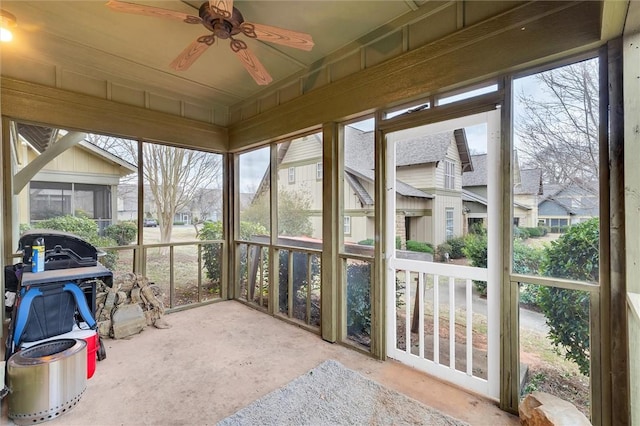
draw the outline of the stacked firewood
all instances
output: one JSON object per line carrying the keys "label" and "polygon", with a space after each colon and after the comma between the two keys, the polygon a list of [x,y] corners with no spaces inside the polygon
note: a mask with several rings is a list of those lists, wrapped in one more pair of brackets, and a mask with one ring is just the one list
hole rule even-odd
{"label": "stacked firewood", "polygon": [[148,278],[140,274],[130,273],[125,273],[114,277],[112,286],[110,287],[99,281],[96,290],[96,319],[100,336],[104,337],[121,338],[127,337],[140,332],[147,326],[154,326],[158,328],[168,328],[169,326],[163,318],[165,311],[162,294],[160,287],[149,282]]}

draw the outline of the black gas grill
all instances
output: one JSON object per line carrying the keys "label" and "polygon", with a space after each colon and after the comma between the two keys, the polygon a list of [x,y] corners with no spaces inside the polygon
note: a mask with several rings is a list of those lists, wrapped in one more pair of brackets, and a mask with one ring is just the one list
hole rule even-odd
{"label": "black gas grill", "polygon": [[[23,234],[19,241],[19,249],[22,253],[22,266],[17,294],[17,301],[14,308],[11,331],[7,344],[7,357],[17,350],[22,342],[31,342],[50,338],[71,331],[73,325],[82,320],[93,330],[96,326],[95,318],[96,280],[100,279],[108,285],[112,286],[112,272],[101,264],[98,260],[103,253],[88,242],[73,234],[54,230],[31,230]],[[44,270],[39,272],[32,271],[32,248],[36,241],[44,240],[45,253]]]}

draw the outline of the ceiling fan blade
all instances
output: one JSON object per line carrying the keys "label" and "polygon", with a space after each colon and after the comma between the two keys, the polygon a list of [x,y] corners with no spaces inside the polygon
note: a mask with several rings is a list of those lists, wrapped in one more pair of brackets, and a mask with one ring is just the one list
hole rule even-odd
{"label": "ceiling fan blade", "polygon": [[[207,49],[213,42],[213,36],[203,36],[195,40],[186,48],[171,62],[170,67],[178,71],[183,71],[188,69]],[[209,37],[212,41],[210,42],[199,41]]]}
{"label": "ceiling fan blade", "polygon": [[233,11],[233,0],[209,0],[210,7],[215,14],[224,18],[231,18]]}
{"label": "ceiling fan blade", "polygon": [[160,8],[124,2],[117,0],[111,0],[105,5],[115,11],[149,16],[167,18],[179,20],[188,23],[192,23],[194,24],[203,22],[199,17],[176,11]]}
{"label": "ceiling fan blade", "polygon": [[248,48],[244,48],[238,50],[232,49],[234,52],[240,59],[243,65],[249,73],[254,79],[258,85],[267,85],[272,82],[272,78],[258,59]]}
{"label": "ceiling fan blade", "polygon": [[245,21],[240,27],[242,31],[246,36],[257,39],[309,51],[313,48],[314,44],[311,35],[304,33],[267,25],[251,23]]}

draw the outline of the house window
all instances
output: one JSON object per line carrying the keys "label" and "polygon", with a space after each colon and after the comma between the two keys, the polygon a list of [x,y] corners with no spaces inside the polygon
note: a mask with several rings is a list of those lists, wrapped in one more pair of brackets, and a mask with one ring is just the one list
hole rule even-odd
{"label": "house window", "polygon": [[295,167],[289,167],[288,172],[288,183],[291,184],[295,183]]}
{"label": "house window", "polygon": [[351,217],[349,216],[344,216],[343,227],[343,231],[345,235],[350,235],[351,233]]}
{"label": "house window", "polygon": [[550,219],[549,220],[549,224],[552,233],[561,233],[565,232],[569,224],[568,219],[564,218],[552,218]]}
{"label": "house window", "polygon": [[445,239],[448,240],[452,239],[454,236],[454,209],[452,208],[446,208],[445,213]]}
{"label": "house window", "polygon": [[322,162],[318,162],[317,164],[316,162],[316,179],[318,180],[322,180],[323,176],[323,164]]}
{"label": "house window", "polygon": [[31,181],[30,186],[30,221],[36,221],[49,219],[66,215],[75,215],[81,213],[92,219],[111,219],[111,194],[110,187],[106,185],[73,184],[53,182]]}
{"label": "house window", "polygon": [[446,159],[444,163],[445,165],[445,189],[455,189],[455,163],[451,161],[447,160]]}

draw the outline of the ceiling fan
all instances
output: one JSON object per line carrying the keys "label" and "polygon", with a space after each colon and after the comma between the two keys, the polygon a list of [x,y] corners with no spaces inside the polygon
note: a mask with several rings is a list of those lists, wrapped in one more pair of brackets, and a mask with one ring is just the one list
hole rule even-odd
{"label": "ceiling fan", "polygon": [[308,34],[266,25],[249,22],[245,21],[239,10],[233,6],[233,0],[212,0],[202,3],[199,9],[199,17],[176,11],[114,0],[110,0],[107,4],[113,11],[174,19],[190,24],[201,24],[212,33],[199,37],[183,50],[169,66],[178,71],[186,70],[203,54],[206,49],[214,43],[216,37],[220,39],[229,39],[231,49],[236,55],[249,73],[259,85],[268,85],[273,79],[259,60],[249,49],[246,42],[235,37],[240,34],[247,37],[279,44],[308,51],[314,46],[313,38]]}

